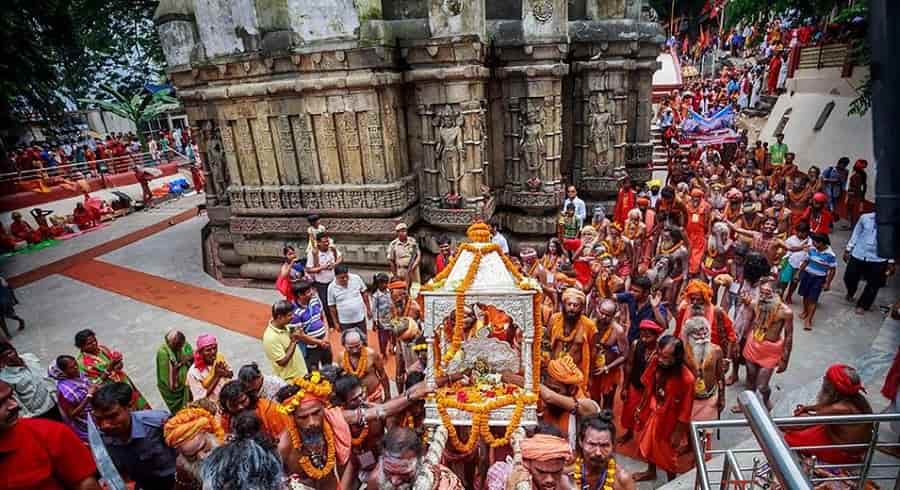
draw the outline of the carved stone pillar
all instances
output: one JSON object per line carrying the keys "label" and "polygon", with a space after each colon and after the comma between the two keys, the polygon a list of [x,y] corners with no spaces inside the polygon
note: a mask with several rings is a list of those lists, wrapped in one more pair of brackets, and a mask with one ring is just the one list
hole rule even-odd
{"label": "carved stone pillar", "polygon": [[522,39],[495,37],[495,55],[501,64],[495,71],[495,78],[499,80],[500,100],[492,106],[494,120],[502,129],[502,141],[495,141],[495,145],[502,146],[503,166],[503,190],[501,203],[514,211],[505,214],[505,225],[516,233],[531,234],[552,233],[555,228],[555,214],[563,200],[562,156],[563,136],[562,120],[563,106],[563,78],[570,72],[565,60],[568,54],[567,21],[567,0],[524,0],[522,6]]}
{"label": "carved stone pillar", "polygon": [[491,72],[484,65],[485,56],[484,33],[484,1],[431,0],[428,20],[434,39],[404,43],[402,54],[412,69],[405,74],[404,81],[413,86],[414,97],[407,109],[410,156],[420,169],[421,213],[423,220],[434,226],[462,230],[477,218],[488,218],[492,212],[492,200],[485,190],[490,183],[486,173],[489,162],[489,125],[487,111],[486,84]]}
{"label": "carved stone pillar", "polygon": [[[626,170],[634,181],[647,181],[651,175],[652,144],[650,134],[650,79],[657,66],[655,58],[662,37],[656,24],[626,20],[606,20],[602,21],[577,21],[572,23],[574,59],[572,70],[573,101],[572,144],[569,149],[573,164],[571,171],[574,183],[592,200],[607,200],[612,198],[617,190],[616,170]],[[623,41],[625,31],[632,34],[633,40]],[[626,8],[619,15],[629,13]],[[620,5],[627,7],[628,0]]]}

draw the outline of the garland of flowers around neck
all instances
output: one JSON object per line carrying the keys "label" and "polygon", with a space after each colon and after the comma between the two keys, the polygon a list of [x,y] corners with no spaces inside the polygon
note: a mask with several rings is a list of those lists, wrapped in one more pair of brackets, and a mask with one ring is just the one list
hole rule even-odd
{"label": "garland of flowers around neck", "polygon": [[[295,378],[294,384],[300,387],[299,391],[279,406],[278,411],[283,414],[289,414],[296,410],[307,393],[324,400],[328,399],[333,391],[330,382],[322,378],[318,371],[314,371],[303,378]],[[326,461],[323,467],[318,468],[313,464],[308,455],[303,455],[299,460],[299,464],[306,475],[315,480],[320,480],[332,474],[336,464],[336,453],[333,429],[326,419],[322,425],[326,448]],[[293,447],[299,450],[302,446],[302,440],[295,424],[291,423],[288,427],[289,436]]]}
{"label": "garland of flowers around neck", "polygon": [[367,423],[363,428],[359,435],[351,438],[351,443],[353,447],[357,447],[361,446],[364,441],[366,440],[369,433],[369,426]]}
{"label": "garland of flowers around neck", "polygon": [[346,372],[355,376],[360,379],[362,379],[366,372],[368,360],[368,348],[363,345],[357,366],[354,370],[351,364],[350,359],[350,355],[348,351],[345,351],[342,361],[342,367]]}
{"label": "garland of flowers around neck", "polygon": [[[615,481],[616,467],[615,459],[611,456],[608,461],[603,488],[603,490],[613,490]],[[572,474],[574,482],[577,487],[584,488],[585,486],[582,479],[584,477],[583,472],[583,460],[579,455],[576,459]]]}

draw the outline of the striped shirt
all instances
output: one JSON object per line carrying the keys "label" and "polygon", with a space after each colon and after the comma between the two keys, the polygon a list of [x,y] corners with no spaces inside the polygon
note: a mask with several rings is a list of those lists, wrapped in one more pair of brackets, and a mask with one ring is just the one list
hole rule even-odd
{"label": "striped shirt", "polygon": [[[295,308],[288,328],[301,328],[304,333],[312,338],[321,339],[325,339],[327,332],[327,327],[322,318],[323,308],[316,294],[312,294],[307,305],[302,305],[298,303],[294,304]],[[315,348],[318,346],[312,345],[307,345],[307,348]]]}
{"label": "striped shirt", "polygon": [[823,276],[827,275],[828,271],[835,268],[837,262],[836,257],[831,247],[828,247],[825,251],[820,251],[814,247],[811,247],[808,252],[808,262],[805,270],[809,274],[817,276]]}

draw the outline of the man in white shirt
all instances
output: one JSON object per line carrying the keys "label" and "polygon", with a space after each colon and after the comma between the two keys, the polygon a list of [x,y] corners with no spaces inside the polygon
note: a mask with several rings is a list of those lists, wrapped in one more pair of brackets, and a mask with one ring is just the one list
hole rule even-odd
{"label": "man in white shirt", "polygon": [[337,320],[341,330],[344,331],[355,328],[362,332],[366,332],[366,318],[371,316],[371,310],[366,285],[359,275],[349,273],[349,267],[342,263],[334,267],[334,279],[328,287],[327,292],[327,303],[329,309]]}
{"label": "man in white shirt", "polygon": [[575,215],[580,219],[581,223],[586,223],[586,206],[583,200],[577,197],[577,190],[574,185],[567,186],[567,196],[562,206],[562,212],[564,213],[568,204],[573,204],[575,211]]}
{"label": "man in white shirt", "polygon": [[[311,248],[308,253],[305,271],[310,275],[322,305],[328,305],[328,295],[327,294],[329,285],[335,278],[335,267],[341,263],[342,258],[340,254],[333,244],[329,236],[324,232],[319,232],[315,237],[316,242],[315,247]],[[337,325],[337,318],[332,315],[331,309],[326,309],[329,325],[333,326]]]}
{"label": "man in white shirt", "polygon": [[491,242],[495,244],[499,245],[504,254],[508,255],[510,251],[507,240],[504,235],[500,232],[499,227],[499,223],[495,221],[491,221],[490,225],[492,236]]}
{"label": "man in white shirt", "polygon": [[870,308],[876,298],[879,289],[885,285],[886,279],[895,273],[895,263],[893,258],[884,258],[879,255],[877,249],[877,230],[876,213],[872,212],[861,215],[855,226],[843,256],[843,260],[848,263],[843,278],[847,292],[846,299],[853,302],[860,280],[866,281],[866,285],[856,304],[856,314],[862,314]]}

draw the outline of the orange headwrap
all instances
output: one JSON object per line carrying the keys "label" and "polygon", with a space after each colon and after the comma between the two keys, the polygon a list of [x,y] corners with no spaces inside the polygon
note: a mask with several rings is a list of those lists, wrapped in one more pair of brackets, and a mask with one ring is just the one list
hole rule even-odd
{"label": "orange headwrap", "polygon": [[391,282],[388,284],[388,289],[392,290],[399,289],[407,289],[407,283],[404,281],[400,280],[396,280]]}
{"label": "orange headwrap", "polygon": [[521,446],[522,456],[524,460],[547,462],[561,459],[567,462],[571,461],[573,454],[572,449],[568,442],[562,438],[545,434],[537,434],[522,441]]}
{"label": "orange headwrap", "polygon": [[637,206],[647,206],[650,204],[650,200],[646,197],[642,196],[637,198],[636,202]]}
{"label": "orange headwrap", "polygon": [[224,432],[221,426],[214,416],[209,412],[201,408],[186,408],[179,411],[166,422],[164,426],[164,435],[166,444],[173,448],[188,441],[193,438],[201,432],[206,432],[215,436],[220,442],[224,442]]}
{"label": "orange headwrap", "polygon": [[564,355],[559,358],[551,360],[547,366],[547,373],[554,379],[566,385],[581,385],[584,378],[582,371],[575,364],[571,356]]}
{"label": "orange headwrap", "polygon": [[684,291],[684,298],[688,298],[692,295],[697,294],[701,295],[706,303],[710,303],[712,300],[712,289],[706,282],[694,279],[690,281]]}
{"label": "orange headwrap", "polygon": [[691,198],[692,197],[697,198],[701,198],[704,196],[704,192],[700,189],[699,188],[695,188],[690,191]]}

